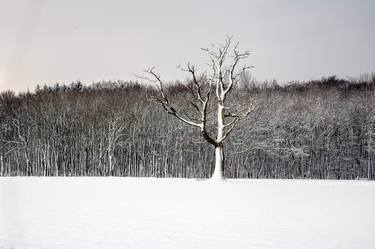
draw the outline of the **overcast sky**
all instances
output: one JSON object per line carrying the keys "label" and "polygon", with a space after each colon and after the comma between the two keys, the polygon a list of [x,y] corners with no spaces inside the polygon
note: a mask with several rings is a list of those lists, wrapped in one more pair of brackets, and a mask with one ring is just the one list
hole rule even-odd
{"label": "overcast sky", "polygon": [[68,83],[78,80],[87,83],[103,80],[135,80],[134,74],[139,74],[148,67],[155,66],[166,80],[185,79],[186,75],[178,70],[175,66],[190,62],[203,69],[207,56],[199,49],[213,43],[223,41],[227,35],[233,35],[235,40],[240,41],[240,47],[252,51],[246,64],[253,65],[252,74],[257,80],[270,80],[275,79],[281,82],[296,80],[307,80],[335,74],[341,77],[356,76],[368,72],[375,72],[375,0],[369,0],[285,0],[239,0],[235,1],[201,0],[180,1],[176,0],[133,0],[110,1],[88,0],[0,0],[0,91],[9,90],[33,90],[36,84]]}

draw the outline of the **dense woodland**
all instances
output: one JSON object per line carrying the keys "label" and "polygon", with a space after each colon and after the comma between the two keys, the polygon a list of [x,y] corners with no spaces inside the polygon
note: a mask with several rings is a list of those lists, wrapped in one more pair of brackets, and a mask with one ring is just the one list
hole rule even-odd
{"label": "dense woodland", "polygon": [[[211,176],[214,164],[213,148],[203,141],[196,129],[180,122],[149,99],[160,93],[155,87],[126,82],[101,82],[86,86],[79,82],[68,85],[60,85],[37,87],[35,91],[25,93],[1,92],[0,97],[0,176],[135,176],[207,178]],[[339,79],[332,77],[303,83],[295,82],[281,86],[274,82],[261,84],[244,77],[239,88],[232,91],[230,98],[244,104],[249,98],[255,98],[257,108],[233,132],[226,143],[225,176],[229,178],[297,178],[346,179],[375,178],[375,75],[367,75],[356,79]],[[164,89],[174,105],[187,110],[190,96],[188,83],[175,82]]]}

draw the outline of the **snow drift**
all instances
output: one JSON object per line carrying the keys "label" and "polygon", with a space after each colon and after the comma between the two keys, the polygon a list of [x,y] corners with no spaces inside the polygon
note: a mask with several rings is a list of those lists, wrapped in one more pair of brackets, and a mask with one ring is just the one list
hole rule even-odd
{"label": "snow drift", "polygon": [[230,180],[222,182],[201,181],[180,179],[94,178],[0,178],[0,248],[51,249],[67,249],[100,248],[106,249],[125,248],[174,248],[218,249],[239,248],[312,248],[344,248],[367,249],[375,248],[375,183],[367,181],[316,181],[294,180]]}

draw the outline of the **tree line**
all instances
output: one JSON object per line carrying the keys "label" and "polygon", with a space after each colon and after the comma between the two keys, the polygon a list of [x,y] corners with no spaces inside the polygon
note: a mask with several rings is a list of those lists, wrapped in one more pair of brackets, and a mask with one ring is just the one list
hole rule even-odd
{"label": "tree line", "polygon": [[[14,93],[10,91],[0,93],[0,176],[113,176],[209,178],[213,171],[215,157],[212,148],[208,147],[192,127],[178,121],[149,99],[158,94],[158,89],[153,86],[130,82],[97,82],[87,87],[78,81],[68,85],[60,85],[37,87],[34,92]],[[335,76],[307,82],[294,82],[283,85],[272,82],[257,83],[244,75],[239,88],[232,91],[227,102],[245,103],[250,99],[255,99],[256,109],[240,122],[227,141],[224,176],[228,178],[289,178],[346,179],[375,178],[375,74],[352,79],[339,79]],[[180,110],[185,110],[191,98],[190,89],[192,81],[174,82],[164,88],[165,94]]]}

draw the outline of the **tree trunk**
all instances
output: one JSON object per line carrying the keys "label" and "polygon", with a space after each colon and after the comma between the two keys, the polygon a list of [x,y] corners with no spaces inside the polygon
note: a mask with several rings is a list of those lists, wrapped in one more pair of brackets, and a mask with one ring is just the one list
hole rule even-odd
{"label": "tree trunk", "polygon": [[224,105],[222,101],[219,101],[218,105],[217,120],[217,128],[218,126],[217,135],[217,140],[218,142],[215,147],[215,165],[214,172],[211,179],[215,180],[219,180],[224,179],[224,146],[222,142],[221,141],[223,137],[224,127]]}
{"label": "tree trunk", "polygon": [[214,180],[220,180],[224,179],[224,155],[223,144],[221,144],[215,147],[215,165],[214,172],[211,179]]}
{"label": "tree trunk", "polygon": [[25,154],[26,162],[26,176],[31,176],[32,174],[32,169],[30,164],[30,160],[27,152],[25,148],[24,156]]}

